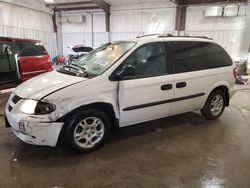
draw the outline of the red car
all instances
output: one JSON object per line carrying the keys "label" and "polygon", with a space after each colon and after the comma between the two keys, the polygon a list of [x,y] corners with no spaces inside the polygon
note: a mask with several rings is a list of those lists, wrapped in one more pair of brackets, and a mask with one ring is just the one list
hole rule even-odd
{"label": "red car", "polygon": [[53,70],[52,63],[48,53],[44,47],[41,43],[41,41],[28,39],[10,38],[4,37],[0,37],[0,89],[3,89],[15,86],[20,83],[40,74]]}

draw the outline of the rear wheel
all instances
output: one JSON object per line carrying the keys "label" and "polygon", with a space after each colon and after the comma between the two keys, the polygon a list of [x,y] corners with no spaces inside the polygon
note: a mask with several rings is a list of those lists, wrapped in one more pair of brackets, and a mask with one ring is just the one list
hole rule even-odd
{"label": "rear wheel", "polygon": [[84,109],[86,110],[79,111],[75,113],[71,118],[70,116],[70,120],[67,126],[66,133],[65,131],[67,141],[71,148],[76,151],[78,152],[85,153],[91,152],[97,149],[103,145],[105,141],[105,140],[110,133],[110,121],[108,117],[104,112],[94,109]]}
{"label": "rear wheel", "polygon": [[219,118],[222,114],[225,108],[225,106],[226,102],[225,97],[226,99],[225,94],[223,91],[219,90],[214,90],[209,96],[204,106],[201,110],[202,115],[207,119],[211,119],[210,120]]}

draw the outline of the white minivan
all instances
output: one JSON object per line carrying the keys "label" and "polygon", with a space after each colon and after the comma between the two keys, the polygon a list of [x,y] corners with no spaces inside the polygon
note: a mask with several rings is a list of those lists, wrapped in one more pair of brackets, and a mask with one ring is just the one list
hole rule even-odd
{"label": "white minivan", "polygon": [[65,140],[73,150],[80,152],[90,152],[100,147],[111,132],[114,127],[122,127],[138,123],[196,110],[201,110],[201,114],[208,119],[215,119],[221,116],[225,107],[229,105],[229,100],[235,92],[234,86],[237,69],[227,52],[220,46],[211,40],[204,37],[177,37],[166,35],[156,35],[154,36],[143,36],[131,41],[120,41],[105,44],[70,65],[34,78],[20,85],[11,95],[6,106],[5,113],[6,126],[11,127],[16,136],[26,143],[37,145],[56,146],[59,139]]}

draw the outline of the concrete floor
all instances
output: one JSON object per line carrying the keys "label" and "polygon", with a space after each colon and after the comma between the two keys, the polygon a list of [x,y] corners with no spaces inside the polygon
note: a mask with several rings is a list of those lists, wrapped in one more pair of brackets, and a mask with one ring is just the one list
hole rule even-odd
{"label": "concrete floor", "polygon": [[[3,116],[0,116],[0,188],[29,188],[33,187],[40,188],[63,188],[67,187],[72,188],[80,187],[88,188],[101,187],[114,188],[127,187],[131,188],[150,187],[165,188],[188,187],[216,188],[225,187],[239,188],[244,187],[250,187],[250,90],[242,90],[237,92],[232,101],[230,107],[226,109],[223,115],[219,120],[211,121],[206,121],[197,113],[189,113],[121,129],[115,133],[107,144],[99,150],[90,154],[84,155],[75,154],[63,146],[53,148],[33,146],[25,144],[20,141],[12,134],[10,129],[6,129],[4,126]],[[0,96],[0,109],[2,114],[2,112],[6,97]]]}

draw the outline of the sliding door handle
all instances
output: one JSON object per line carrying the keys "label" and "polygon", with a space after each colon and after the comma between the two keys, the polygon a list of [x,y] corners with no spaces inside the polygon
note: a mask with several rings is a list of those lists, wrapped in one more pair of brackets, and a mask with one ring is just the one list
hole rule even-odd
{"label": "sliding door handle", "polygon": [[172,84],[165,84],[167,85],[162,85],[161,88],[161,90],[169,90],[173,88]]}
{"label": "sliding door handle", "polygon": [[187,83],[185,82],[180,82],[176,84],[176,88],[182,88],[186,87]]}

